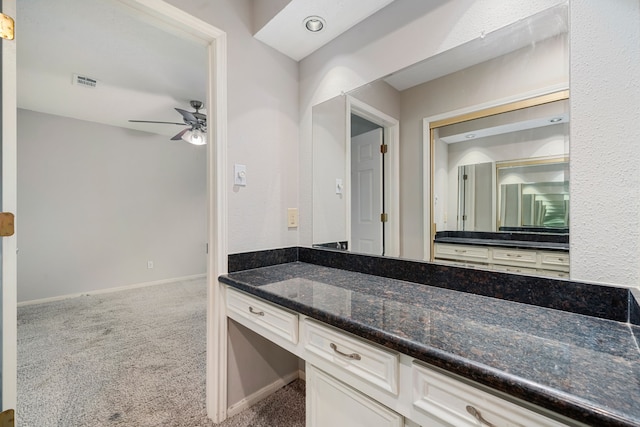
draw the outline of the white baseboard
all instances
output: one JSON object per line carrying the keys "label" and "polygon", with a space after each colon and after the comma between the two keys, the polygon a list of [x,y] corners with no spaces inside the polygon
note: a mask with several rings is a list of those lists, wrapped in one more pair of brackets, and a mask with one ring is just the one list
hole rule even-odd
{"label": "white baseboard", "polygon": [[299,378],[300,374],[300,371],[296,371],[284,377],[283,377],[255,392],[236,403],[228,407],[227,412],[227,418],[231,417],[256,404],[269,396],[281,388]]}
{"label": "white baseboard", "polygon": [[117,287],[89,291],[80,293],[57,296],[33,300],[18,302],[17,305],[18,307],[38,304],[85,296],[109,293],[145,287],[158,285],[175,282],[205,278],[207,274],[200,274],[196,275],[193,275],[147,282],[139,283]]}

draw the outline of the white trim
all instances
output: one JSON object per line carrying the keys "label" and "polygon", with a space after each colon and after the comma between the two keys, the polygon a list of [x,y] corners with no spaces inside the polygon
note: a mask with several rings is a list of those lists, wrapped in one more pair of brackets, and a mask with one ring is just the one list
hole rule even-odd
{"label": "white trim", "polygon": [[196,275],[184,276],[175,278],[165,279],[154,281],[137,283],[123,286],[93,290],[80,293],[69,294],[32,300],[18,302],[16,306],[21,307],[39,304],[64,300],[78,297],[110,293],[129,290],[146,287],[191,280],[206,278],[206,274],[198,274]]}
{"label": "white trim", "polygon": [[238,402],[228,407],[227,412],[228,418],[236,415],[268,397],[283,387],[299,378],[300,376],[300,371],[296,371],[283,377],[251,394]]}
{"label": "white trim", "polygon": [[161,0],[119,0],[149,16],[154,17],[169,27],[177,28],[204,42],[207,46],[209,70],[208,76],[207,101],[209,126],[207,150],[208,235],[209,249],[207,260],[207,348],[206,401],[207,413],[214,423],[219,423],[227,418],[227,334],[226,311],[223,287],[218,284],[217,277],[227,272],[227,200],[226,189],[227,151],[227,41],[225,32]]}
{"label": "white trim", "polygon": [[[17,238],[19,223],[19,218],[17,214],[17,134],[16,46],[19,35],[19,29],[15,40],[9,41],[2,39],[2,110],[2,180],[2,210],[16,214],[15,224],[16,232],[12,237],[2,237],[2,362],[2,410],[16,408],[17,398]],[[3,12],[16,19],[16,0],[4,0],[2,4]]]}
{"label": "white trim", "polygon": [[351,175],[350,171],[351,165],[351,113],[354,113],[384,128],[384,141],[388,147],[385,170],[389,179],[385,181],[385,198],[389,220],[386,224],[385,256],[399,257],[400,253],[400,203],[399,196],[400,192],[399,157],[399,121],[377,109],[347,94],[346,99],[346,154],[346,164],[345,177],[347,222],[346,220],[347,239],[351,248],[351,197],[350,193],[351,185]]}
{"label": "white trim", "polygon": [[[431,172],[432,163],[430,157],[430,123],[459,116],[481,110],[500,106],[565,90],[569,90],[569,83],[561,83],[511,96],[463,108],[432,116],[423,118],[423,128],[422,132],[423,144],[422,150],[423,154],[423,187],[425,193],[430,188]],[[432,198],[431,193],[427,197],[423,197],[423,238],[424,260],[431,261],[431,240],[433,239],[431,225],[433,220],[430,217]]]}

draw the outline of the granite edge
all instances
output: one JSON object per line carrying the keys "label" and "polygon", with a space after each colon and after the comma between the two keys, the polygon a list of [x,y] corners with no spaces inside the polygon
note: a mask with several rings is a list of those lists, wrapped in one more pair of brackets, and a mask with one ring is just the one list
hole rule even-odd
{"label": "granite edge", "polygon": [[636,288],[629,288],[629,323],[636,326],[640,326],[640,289]]}

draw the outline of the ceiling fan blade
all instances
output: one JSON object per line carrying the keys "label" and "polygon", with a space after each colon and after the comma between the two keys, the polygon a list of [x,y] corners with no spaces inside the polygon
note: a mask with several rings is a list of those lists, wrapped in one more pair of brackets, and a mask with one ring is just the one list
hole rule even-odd
{"label": "ceiling fan blade", "polygon": [[171,122],[160,121],[156,121],[136,120],[129,120],[129,122],[140,123],[145,123],[164,124],[170,124],[181,125],[183,126],[187,124],[183,123]]}
{"label": "ceiling fan blade", "polygon": [[197,118],[197,119],[202,121],[206,121],[206,115],[201,113],[196,112],[192,114]]}
{"label": "ceiling fan blade", "polygon": [[194,113],[178,108],[175,108],[175,110],[179,112],[188,123],[197,123],[198,120]]}
{"label": "ceiling fan blade", "polygon": [[173,137],[172,136],[171,140],[178,140],[182,139],[182,137],[186,132],[190,130],[190,128],[187,128],[181,131]]}

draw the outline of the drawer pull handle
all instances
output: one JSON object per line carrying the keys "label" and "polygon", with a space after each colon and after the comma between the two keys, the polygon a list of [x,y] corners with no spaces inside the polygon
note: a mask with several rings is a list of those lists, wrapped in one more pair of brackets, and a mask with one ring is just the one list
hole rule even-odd
{"label": "drawer pull handle", "polygon": [[334,352],[344,357],[354,360],[361,360],[361,356],[359,354],[355,353],[347,354],[342,352],[337,349],[337,345],[333,343],[330,343],[330,347],[334,350]]}
{"label": "drawer pull handle", "polygon": [[457,253],[465,253],[468,251],[466,250],[455,249],[454,251]]}
{"label": "drawer pull handle", "polygon": [[467,412],[473,416],[477,420],[482,424],[487,426],[488,427],[496,427],[494,424],[484,419],[480,412],[477,409],[470,405],[467,405],[466,408]]}
{"label": "drawer pull handle", "polygon": [[508,257],[512,257],[521,258],[522,256],[521,254],[517,254],[507,253],[506,256]]}
{"label": "drawer pull handle", "polygon": [[262,311],[255,311],[253,307],[249,306],[249,309],[250,313],[260,316],[264,316],[266,314]]}

